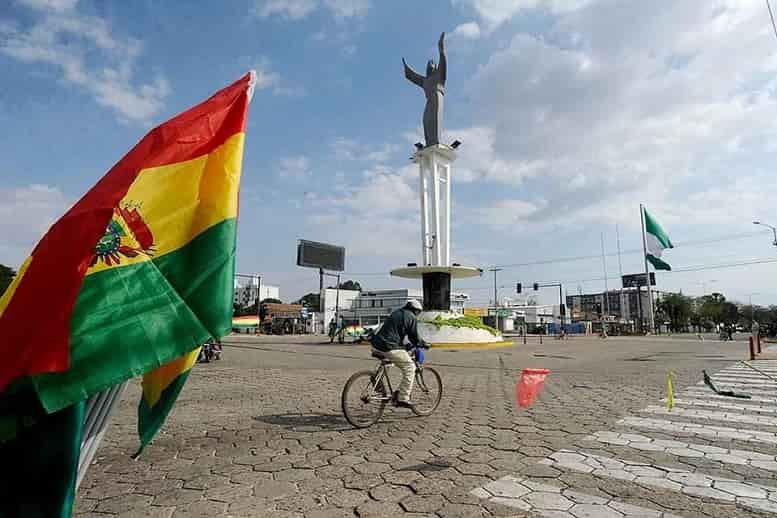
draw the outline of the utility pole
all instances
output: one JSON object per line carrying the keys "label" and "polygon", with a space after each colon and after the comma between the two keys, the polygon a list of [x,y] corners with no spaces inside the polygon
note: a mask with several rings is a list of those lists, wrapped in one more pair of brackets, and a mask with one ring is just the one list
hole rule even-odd
{"label": "utility pole", "polygon": [[608,289],[607,272],[605,255],[604,236],[603,231],[600,235],[601,241],[602,261],[604,281],[605,290],[604,291],[604,300],[603,309],[605,320],[601,322],[603,332],[606,337],[606,318],[609,314],[609,296]]}
{"label": "utility pole", "polygon": [[499,320],[498,313],[498,299],[497,276],[497,272],[502,271],[502,268],[496,268],[496,267],[488,270],[494,272],[494,302],[495,316],[495,320],[498,329]]}

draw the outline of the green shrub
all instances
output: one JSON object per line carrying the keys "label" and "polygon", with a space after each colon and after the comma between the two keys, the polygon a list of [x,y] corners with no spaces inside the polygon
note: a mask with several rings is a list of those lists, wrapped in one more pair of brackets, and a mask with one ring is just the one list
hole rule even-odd
{"label": "green shrub", "polygon": [[444,319],[439,316],[432,320],[424,320],[420,322],[435,325],[438,329],[443,326],[462,328],[480,329],[485,330],[495,336],[499,335],[497,330],[483,323],[479,317],[473,316],[463,316],[451,319]]}

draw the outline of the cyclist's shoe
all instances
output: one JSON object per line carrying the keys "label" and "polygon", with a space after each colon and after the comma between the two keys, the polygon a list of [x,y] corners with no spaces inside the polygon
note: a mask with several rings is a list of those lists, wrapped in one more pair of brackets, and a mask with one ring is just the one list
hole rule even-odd
{"label": "cyclist's shoe", "polygon": [[396,406],[402,408],[406,408],[413,409],[414,405],[410,402],[396,400]]}

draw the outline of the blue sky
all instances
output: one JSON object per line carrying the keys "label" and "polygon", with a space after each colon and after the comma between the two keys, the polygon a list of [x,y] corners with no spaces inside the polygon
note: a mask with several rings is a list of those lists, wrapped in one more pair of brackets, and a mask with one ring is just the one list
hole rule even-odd
{"label": "blue sky", "polygon": [[[0,118],[4,131],[0,146],[0,262],[18,266],[43,232],[150,128],[204,98],[252,68],[260,75],[251,109],[242,186],[237,270],[260,273],[288,299],[317,288],[317,272],[294,267],[296,239],[304,238],[346,245],[348,274],[370,289],[414,285],[389,278],[387,270],[419,258],[417,171],[407,159],[421,132],[422,93],[402,77],[401,57],[420,70],[435,53],[438,34],[446,30],[449,62],[445,122],[448,138],[464,141],[454,168],[453,260],[478,266],[507,265],[498,282],[510,293],[516,282],[563,280],[569,293],[602,289],[601,233],[607,254],[616,253],[615,224],[619,226],[623,251],[641,248],[638,205],[644,202],[679,246],[665,255],[678,272],[659,275],[660,288],[699,295],[703,287],[760,303],[777,303],[776,263],[722,269],[682,270],[777,257],[768,231],[752,226],[754,218],[777,224],[772,208],[777,179],[770,169],[775,162],[777,44],[763,1],[619,2],[612,0],[441,0],[436,2],[355,0],[253,0],[225,2],[108,2],[88,0],[13,0],[0,4]],[[488,277],[456,284],[479,302],[487,302],[493,281]],[[631,252],[621,257],[625,273],[640,271],[641,255]],[[618,258],[608,254],[606,269],[610,287],[617,286]],[[591,258],[527,266],[523,263],[582,256]]]}

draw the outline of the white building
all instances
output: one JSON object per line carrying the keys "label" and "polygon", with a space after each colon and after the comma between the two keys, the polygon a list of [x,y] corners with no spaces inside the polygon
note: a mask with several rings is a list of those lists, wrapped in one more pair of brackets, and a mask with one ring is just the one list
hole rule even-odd
{"label": "white building", "polygon": [[[498,307],[499,312],[504,314],[506,310],[512,313],[511,317],[517,322],[523,321],[527,324],[531,325],[552,324],[560,322],[560,316],[559,305],[534,305],[508,304],[507,305]],[[493,314],[494,308],[489,308],[489,314]],[[566,320],[568,323],[568,316]]]}
{"label": "white building", "polygon": [[249,284],[239,284],[238,279],[235,280],[233,303],[243,306],[250,306],[255,304],[258,292],[260,301],[269,298],[280,299],[280,291],[279,287],[266,284],[259,284],[257,277],[249,280]]}
{"label": "white building", "polygon": [[335,317],[337,307],[339,311],[342,317],[345,311],[350,310],[353,306],[355,299],[359,297],[360,292],[356,290],[347,290],[330,288],[326,288],[323,293],[324,313],[322,321],[323,327],[323,332],[327,332],[329,324]]}

